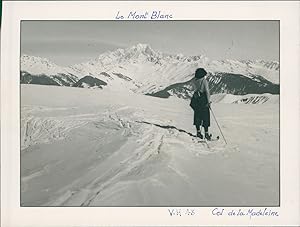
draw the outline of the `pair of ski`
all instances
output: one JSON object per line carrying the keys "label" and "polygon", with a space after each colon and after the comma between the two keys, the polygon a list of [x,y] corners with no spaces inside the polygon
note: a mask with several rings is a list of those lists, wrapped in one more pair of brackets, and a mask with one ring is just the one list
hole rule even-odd
{"label": "pair of ski", "polygon": [[212,134],[208,135],[210,136],[210,139],[206,139],[205,137],[201,138],[196,136],[195,134],[194,136],[196,141],[197,140],[199,142],[209,141],[207,142],[211,141],[215,141],[219,140],[219,136],[213,137]]}
{"label": "pair of ski", "polygon": [[209,145],[210,142],[218,141],[219,140],[219,136],[214,137],[211,135],[210,134],[210,139],[203,138],[201,139],[200,137],[194,136],[195,138],[193,140],[199,143],[204,143],[209,147],[207,148],[211,147]]}

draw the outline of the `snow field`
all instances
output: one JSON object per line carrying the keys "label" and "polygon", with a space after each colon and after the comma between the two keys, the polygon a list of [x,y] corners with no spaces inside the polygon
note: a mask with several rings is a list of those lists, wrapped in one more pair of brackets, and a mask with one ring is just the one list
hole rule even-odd
{"label": "snow field", "polygon": [[278,205],[279,199],[279,112],[277,104],[252,105],[219,103],[212,106],[228,142],[226,147],[211,115],[211,132],[220,136],[220,141],[207,144],[195,142],[189,133],[196,134],[192,124],[193,116],[188,102],[177,98],[163,99],[134,94],[85,89],[31,85],[21,85],[21,93],[21,150],[21,205],[26,206],[222,206],[265,206]]}

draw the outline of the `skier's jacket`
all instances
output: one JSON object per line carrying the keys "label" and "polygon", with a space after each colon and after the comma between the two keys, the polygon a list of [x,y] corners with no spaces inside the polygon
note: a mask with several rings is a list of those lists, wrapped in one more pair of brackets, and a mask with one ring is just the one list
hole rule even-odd
{"label": "skier's jacket", "polygon": [[207,107],[208,102],[207,98],[207,94],[205,92],[201,92],[198,90],[196,91],[195,91],[191,99],[190,105],[191,107],[194,111],[198,111],[204,109],[206,107]]}
{"label": "skier's jacket", "polygon": [[210,101],[210,92],[208,86],[207,80],[203,77],[204,78],[196,79],[194,82],[194,83],[196,90],[193,95],[191,100],[190,105],[194,111],[197,111],[209,106],[207,105]]}

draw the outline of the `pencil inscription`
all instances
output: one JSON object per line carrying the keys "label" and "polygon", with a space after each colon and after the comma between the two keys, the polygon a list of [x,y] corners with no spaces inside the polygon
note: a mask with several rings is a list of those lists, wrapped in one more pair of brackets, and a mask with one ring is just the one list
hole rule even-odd
{"label": "pencil inscription", "polygon": [[184,209],[178,208],[180,209],[176,208],[172,208],[174,209],[168,209],[169,215],[172,216],[194,216],[196,213],[195,209],[188,208]]}
{"label": "pencil inscription", "polygon": [[118,20],[166,20],[173,19],[173,14],[169,13],[166,13],[159,10],[155,10],[151,11],[145,11],[141,12],[137,11],[130,11],[129,13],[125,14],[124,14],[119,11],[116,14],[115,19]]}
{"label": "pencil inscription", "polygon": [[278,211],[275,211],[269,208],[259,209],[250,208],[248,209],[229,209],[227,210],[223,208],[222,209],[218,208],[214,208],[211,213],[212,213],[213,216],[221,216],[226,215],[231,217],[240,216],[248,216],[250,219],[254,217],[263,217],[267,216],[270,217],[270,216],[274,217],[278,217],[279,215]]}

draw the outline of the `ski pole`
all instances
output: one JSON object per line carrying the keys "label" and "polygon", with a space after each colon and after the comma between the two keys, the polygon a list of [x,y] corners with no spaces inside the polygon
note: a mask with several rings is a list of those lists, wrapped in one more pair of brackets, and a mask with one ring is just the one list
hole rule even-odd
{"label": "ski pole", "polygon": [[210,109],[216,122],[219,129],[221,133],[226,145],[227,145],[227,142],[220,127],[217,120],[211,107],[210,106],[209,104],[209,109]]}

